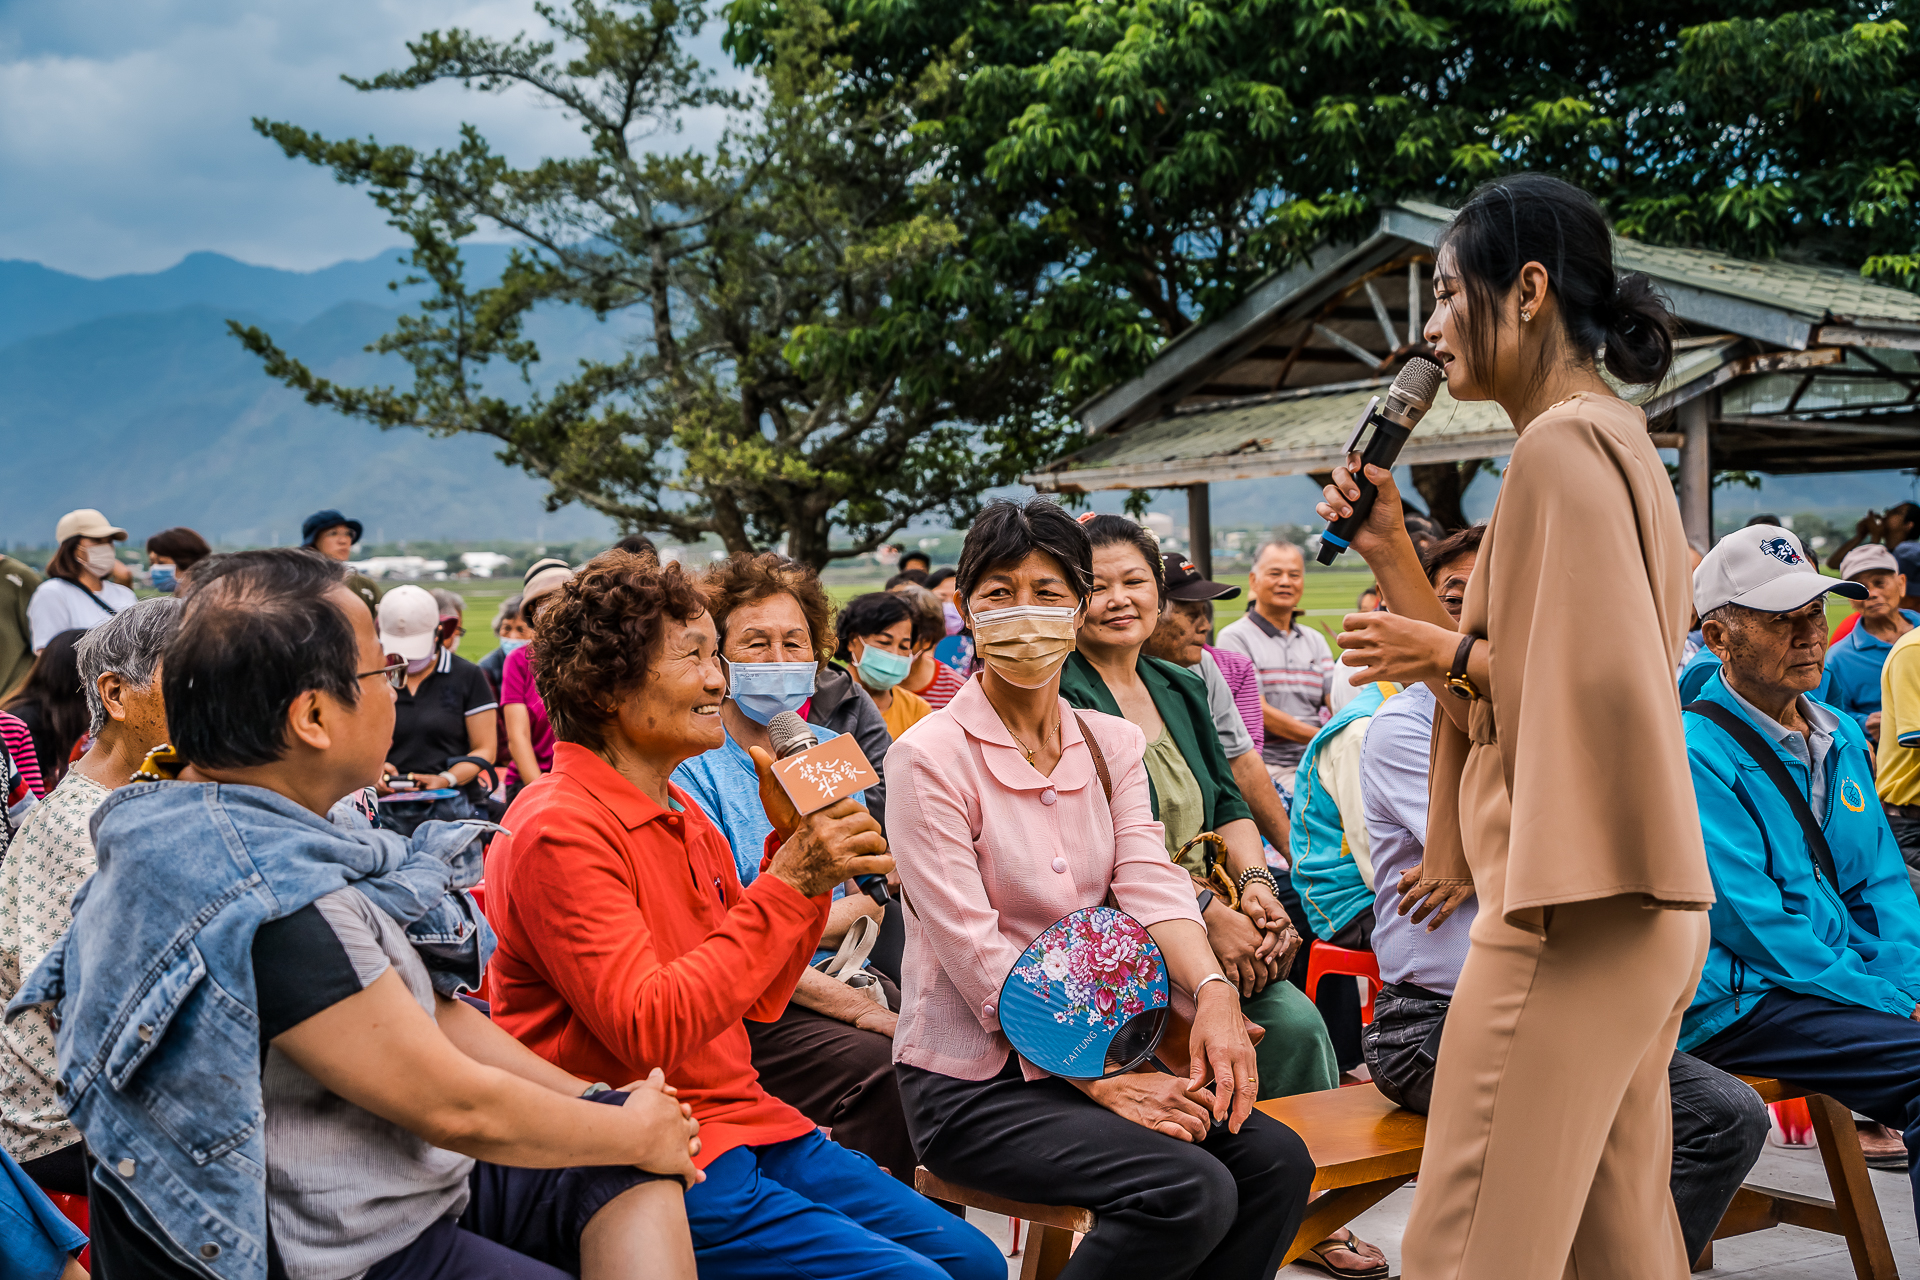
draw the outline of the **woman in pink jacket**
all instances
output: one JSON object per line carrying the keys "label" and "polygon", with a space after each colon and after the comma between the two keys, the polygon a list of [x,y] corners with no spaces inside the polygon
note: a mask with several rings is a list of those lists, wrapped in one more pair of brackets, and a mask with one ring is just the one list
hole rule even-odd
{"label": "woman in pink jacket", "polygon": [[[991,505],[969,532],[957,569],[958,597],[985,667],[944,709],[907,730],[886,757],[890,845],[910,904],[895,1057],[910,1132],[922,1163],[943,1177],[1018,1200],[1085,1205],[1099,1217],[1061,1275],[1067,1278],[1269,1280],[1302,1221],[1315,1166],[1297,1134],[1252,1108],[1258,1081],[1237,993],[1209,948],[1189,879],[1169,858],[1151,809],[1141,730],[1122,719],[1070,709],[1057,690],[1091,584],[1091,549],[1084,531],[1054,503]],[[1049,925],[1075,910],[1100,905],[1109,895],[1158,942],[1175,986],[1194,996],[1191,1080],[1145,1070],[1092,1082],[1052,1077],[1015,1055],[996,1018],[997,992],[1021,953]],[[1087,733],[1106,762],[1113,792],[1108,802]]]}

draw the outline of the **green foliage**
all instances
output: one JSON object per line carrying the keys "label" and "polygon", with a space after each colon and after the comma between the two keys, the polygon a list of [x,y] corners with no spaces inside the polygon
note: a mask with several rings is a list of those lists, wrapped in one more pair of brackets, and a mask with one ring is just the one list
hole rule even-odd
{"label": "green foliage", "polygon": [[[1030,359],[1002,341],[1022,305],[1016,277],[956,258],[958,196],[929,169],[930,144],[913,128],[926,102],[952,84],[954,65],[943,53],[866,95],[840,93],[851,66],[827,51],[849,38],[817,9],[798,5],[765,33],[766,62],[756,103],[714,89],[681,45],[702,23],[693,4],[574,1],[536,7],[554,38],[498,41],[459,31],[429,33],[410,45],[412,65],[352,84],[365,91],[402,91],[450,80],[480,92],[520,91],[576,120],[588,143],[582,154],[515,168],[468,125],[453,148],[431,152],[369,140],[330,140],[290,123],[254,122],[287,152],[363,187],[413,243],[414,278],[436,294],[369,349],[400,356],[413,369],[412,387],[346,387],[317,376],[257,328],[233,328],[269,371],[314,402],[385,426],[492,436],[503,459],[548,482],[550,507],[576,500],[622,523],[691,541],[713,532],[733,551],[765,547],[785,536],[790,555],[814,565],[867,551],[922,514],[967,522],[982,488],[1006,481],[1054,447],[1051,435],[1031,423]],[[620,361],[585,363],[545,391],[531,380],[540,353],[523,328],[533,309],[554,304],[640,318],[646,337]],[[752,109],[711,153],[645,150],[695,108]],[[486,224],[524,240],[497,286],[476,287],[464,277],[459,243]],[[500,386],[499,365],[518,374],[511,395]],[[830,548],[832,527],[852,537]]]}
{"label": "green foliage", "polygon": [[[847,93],[875,95],[938,59],[953,59],[951,91],[926,100],[917,125],[949,183],[978,192],[973,219],[960,221],[965,256],[1039,285],[1007,344],[1049,365],[1053,412],[1138,371],[1166,341],[1227,308],[1263,275],[1295,262],[1316,240],[1366,235],[1382,203],[1404,198],[1456,200],[1481,180],[1523,168],[1557,172],[1599,194],[1627,235],[1751,254],[1798,254],[1911,284],[1920,279],[1920,176],[1909,153],[1920,111],[1920,55],[1910,35],[1920,0],[1879,0],[1814,10],[1783,4],[1542,0],[972,0],[937,6],[907,0],[827,0],[846,27]],[[728,44],[744,62],[765,65],[787,0],[731,0]]]}

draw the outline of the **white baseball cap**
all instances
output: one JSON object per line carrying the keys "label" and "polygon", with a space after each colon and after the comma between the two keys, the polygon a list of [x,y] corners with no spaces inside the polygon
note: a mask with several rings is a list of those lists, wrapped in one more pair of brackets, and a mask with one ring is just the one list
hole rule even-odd
{"label": "white baseball cap", "polygon": [[1822,576],[1813,565],[1796,536],[1784,527],[1755,524],[1728,534],[1705,556],[1693,575],[1695,610],[1702,617],[1729,602],[1764,612],[1780,613],[1797,609],[1830,591],[1852,599],[1864,599],[1869,594],[1863,584]]}
{"label": "white baseball cap", "polygon": [[123,540],[129,537],[126,530],[112,525],[98,509],[77,509],[61,517],[56,526],[56,543],[63,543],[73,536],[82,536],[100,539]]}
{"label": "white baseball cap", "polygon": [[1850,580],[1863,573],[1880,570],[1896,573],[1902,572],[1894,553],[1885,546],[1878,544],[1865,544],[1855,548],[1843,558],[1840,568],[1841,577]]}
{"label": "white baseball cap", "polygon": [[377,626],[383,652],[396,655],[409,661],[417,661],[430,655],[439,642],[436,634],[440,619],[438,604],[427,590],[409,584],[393,588],[382,596],[377,611]]}

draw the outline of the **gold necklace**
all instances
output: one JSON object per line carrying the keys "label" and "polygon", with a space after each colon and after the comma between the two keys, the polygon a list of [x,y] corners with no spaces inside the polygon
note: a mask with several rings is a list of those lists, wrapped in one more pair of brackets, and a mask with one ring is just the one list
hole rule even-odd
{"label": "gold necklace", "polygon": [[[1013,739],[1030,765],[1040,750],[1044,749],[1051,734],[1050,730],[1043,726],[1043,736],[1038,747],[1029,750],[1002,717],[1002,725]],[[1057,731],[1057,725],[1052,728]]]}

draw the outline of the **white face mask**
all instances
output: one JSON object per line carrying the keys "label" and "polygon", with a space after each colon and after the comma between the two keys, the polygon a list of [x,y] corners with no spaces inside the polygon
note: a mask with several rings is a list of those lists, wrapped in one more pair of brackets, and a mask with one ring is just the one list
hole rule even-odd
{"label": "white face mask", "polygon": [[81,559],[86,568],[96,576],[104,578],[111,573],[117,562],[117,558],[111,545],[97,545],[83,549]]}

